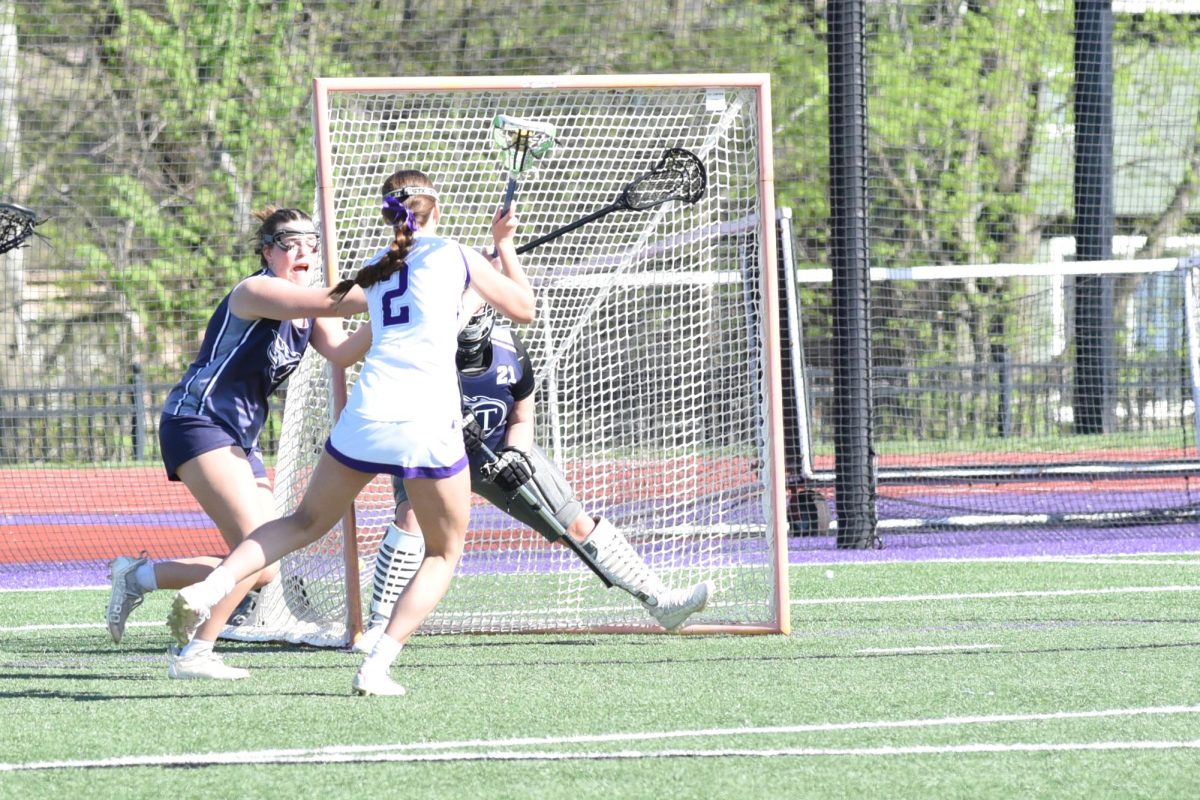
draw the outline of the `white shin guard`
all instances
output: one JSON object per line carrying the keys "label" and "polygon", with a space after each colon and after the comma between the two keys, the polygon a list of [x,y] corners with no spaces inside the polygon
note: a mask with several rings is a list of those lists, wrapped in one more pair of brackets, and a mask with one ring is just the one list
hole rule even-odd
{"label": "white shin guard", "polygon": [[623,534],[602,517],[581,545],[608,580],[633,595],[660,624],[669,631],[675,631],[692,615],[704,609],[715,590],[713,581],[705,580],[691,587],[672,590],[668,588],[628,541]]}
{"label": "white shin guard", "polygon": [[621,531],[617,529],[606,519],[600,518],[593,529],[581,544],[582,548],[591,555],[596,565],[609,581],[632,595],[649,608],[657,606],[659,596],[666,591],[666,587],[641,556],[637,553]]}
{"label": "white shin guard", "polygon": [[369,627],[388,620],[397,600],[409,583],[423,560],[425,550],[423,536],[399,529],[393,522],[389,527],[380,545],[375,568]]}

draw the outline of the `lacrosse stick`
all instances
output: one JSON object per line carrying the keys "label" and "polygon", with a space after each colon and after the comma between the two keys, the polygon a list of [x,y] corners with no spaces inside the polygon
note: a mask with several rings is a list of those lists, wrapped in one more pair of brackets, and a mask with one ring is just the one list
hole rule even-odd
{"label": "lacrosse stick", "polygon": [[29,237],[35,233],[35,228],[45,220],[37,220],[35,212],[30,209],[20,205],[9,203],[0,203],[0,255],[21,246]]}
{"label": "lacrosse stick", "polygon": [[677,201],[692,205],[704,196],[707,184],[706,172],[702,162],[694,153],[682,148],[667,149],[657,164],[648,172],[636,178],[624,187],[618,197],[610,204],[577,220],[518,247],[517,253],[522,254],[606,215],[619,210],[646,210],[670,201]]}
{"label": "lacrosse stick", "polygon": [[508,213],[518,187],[518,178],[532,171],[536,164],[553,146],[557,132],[556,127],[552,124],[500,114],[493,119],[492,129],[493,142],[500,151],[502,161],[508,176],[503,206],[504,214]]}

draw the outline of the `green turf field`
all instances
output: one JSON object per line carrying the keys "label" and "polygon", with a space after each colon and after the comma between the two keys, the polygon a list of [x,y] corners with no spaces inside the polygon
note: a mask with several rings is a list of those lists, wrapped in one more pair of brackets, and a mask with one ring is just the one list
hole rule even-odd
{"label": "green turf field", "polygon": [[1200,796],[1200,554],[1065,559],[794,566],[791,636],[417,636],[402,653],[392,674],[410,689],[405,698],[358,698],[349,691],[360,655],[292,646],[223,643],[227,661],[253,670],[251,679],[230,683],[170,681],[166,676],[168,591],[152,594],[134,615],[122,646],[113,646],[101,622],[106,591],[0,592],[0,797],[119,798],[234,797],[259,798],[809,798],[1183,798]]}

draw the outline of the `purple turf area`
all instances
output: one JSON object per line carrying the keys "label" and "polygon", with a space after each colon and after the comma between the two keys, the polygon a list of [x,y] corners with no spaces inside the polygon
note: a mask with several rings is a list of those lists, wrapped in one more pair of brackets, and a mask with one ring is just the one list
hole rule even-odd
{"label": "purple turf area", "polygon": [[[1040,526],[975,528],[952,526],[940,531],[896,525],[898,520],[914,517],[951,520],[960,515],[1002,514],[1013,509],[1014,495],[1003,491],[960,496],[928,494],[891,497],[881,490],[878,507],[880,547],[872,549],[839,548],[835,534],[788,538],[789,563],[802,564],[1072,556],[1200,551],[1200,523],[1180,522],[1118,526],[1046,523]],[[756,502],[744,500],[731,502],[631,508],[621,506],[590,511],[603,514],[632,530],[642,527],[636,520],[652,519],[667,529],[702,528],[716,520],[722,525],[761,525],[761,509]],[[66,564],[0,564],[0,590],[101,586],[108,584],[107,562],[82,562]],[[580,564],[562,548],[546,547],[531,554],[498,548],[469,550],[460,569],[465,574],[576,570]],[[1123,499],[1146,505],[1146,495],[1054,492],[1019,496],[1022,514],[1090,513],[1121,508]],[[728,536],[695,548],[697,563],[761,564],[767,557],[765,543],[759,538]],[[211,524],[203,514],[129,514],[104,516],[107,524],[146,526],[168,522],[177,527],[207,527]],[[96,522],[91,514],[38,515],[36,519],[0,514],[0,531],[7,524],[75,526]],[[499,509],[477,505],[472,511],[471,528],[477,530],[495,530],[506,526],[507,516]],[[1193,497],[1159,497],[1150,505],[1190,512],[1195,508]],[[384,512],[367,512],[360,516],[360,524],[381,526],[388,521]],[[659,542],[633,541],[653,566]],[[1106,509],[1097,507],[1101,498],[1108,501]]]}

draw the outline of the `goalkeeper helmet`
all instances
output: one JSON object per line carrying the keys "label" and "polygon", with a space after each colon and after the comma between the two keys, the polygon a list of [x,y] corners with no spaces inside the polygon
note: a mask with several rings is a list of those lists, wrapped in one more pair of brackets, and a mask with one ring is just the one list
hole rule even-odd
{"label": "goalkeeper helmet", "polygon": [[490,337],[495,321],[495,310],[491,305],[484,303],[476,311],[458,334],[458,355],[460,360],[468,359],[481,353],[489,343]]}

